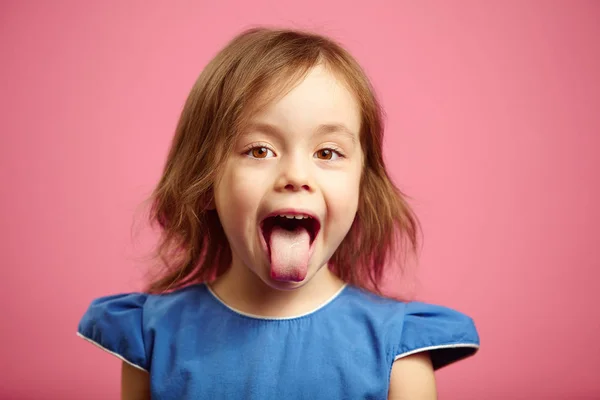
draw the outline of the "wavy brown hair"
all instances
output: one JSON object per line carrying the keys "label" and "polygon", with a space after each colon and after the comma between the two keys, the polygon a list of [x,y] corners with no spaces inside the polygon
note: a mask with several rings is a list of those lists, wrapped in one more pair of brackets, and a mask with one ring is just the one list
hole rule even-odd
{"label": "wavy brown hair", "polygon": [[[355,95],[361,110],[360,141],[364,156],[358,211],[350,231],[329,261],[330,269],[345,282],[379,293],[386,264],[396,255],[407,250],[417,250],[418,222],[403,193],[393,184],[386,170],[382,153],[383,131],[382,111],[369,80],[355,59],[340,45],[332,39],[312,32],[261,27],[247,30],[235,37],[207,65],[192,88],[181,114],[162,176],[151,197],[150,221],[158,224],[162,233],[156,252],[164,268],[150,283],[148,291],[154,293],[180,288],[188,284],[209,281],[222,274],[229,267],[232,257],[229,245],[215,210],[211,208],[214,185],[237,136],[248,119],[259,109],[287,92],[318,64],[328,67]],[[395,262],[400,270],[403,264]]]}

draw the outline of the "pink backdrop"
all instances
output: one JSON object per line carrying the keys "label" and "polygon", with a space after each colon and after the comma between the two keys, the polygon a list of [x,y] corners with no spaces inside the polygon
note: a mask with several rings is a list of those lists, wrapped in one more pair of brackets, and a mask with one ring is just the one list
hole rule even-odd
{"label": "pink backdrop", "polygon": [[599,268],[600,136],[600,3],[595,1],[369,1],[364,6],[345,1],[116,1],[2,1],[0,6],[0,102],[1,261],[0,399],[118,399],[120,362],[76,337],[77,322],[93,297],[137,288],[143,262],[138,258],[148,238],[130,239],[132,219],[158,177],[182,103],[201,68],[231,36],[252,24],[279,24],[316,29],[340,39],[358,57],[372,77],[388,115],[386,153],[392,173],[412,199],[426,232],[419,274],[418,297],[460,309],[475,317],[483,346],[478,356],[438,372],[441,399],[566,399],[599,398],[598,360],[600,356]]}

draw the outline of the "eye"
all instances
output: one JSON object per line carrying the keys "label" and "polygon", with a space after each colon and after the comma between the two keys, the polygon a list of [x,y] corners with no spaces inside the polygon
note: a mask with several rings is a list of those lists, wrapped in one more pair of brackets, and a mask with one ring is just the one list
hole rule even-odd
{"label": "eye", "polygon": [[259,159],[263,159],[271,157],[275,156],[274,155],[273,151],[267,147],[263,146],[255,146],[248,150],[245,154],[252,158]]}
{"label": "eye", "polygon": [[343,156],[339,151],[332,149],[328,148],[324,148],[324,149],[319,150],[315,153],[315,157],[322,160],[335,160],[340,157],[344,157]]}

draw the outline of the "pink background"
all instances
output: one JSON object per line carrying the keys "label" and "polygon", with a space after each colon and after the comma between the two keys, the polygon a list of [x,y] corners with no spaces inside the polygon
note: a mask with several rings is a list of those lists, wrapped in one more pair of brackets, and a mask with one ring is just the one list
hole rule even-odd
{"label": "pink background", "polygon": [[424,226],[425,238],[417,286],[419,299],[452,306],[475,317],[483,346],[478,356],[438,372],[441,399],[599,399],[600,316],[599,303],[600,143],[600,3],[595,1],[370,1],[360,5],[345,1],[182,1],[169,3],[158,1],[11,1],[0,4],[0,103],[1,261],[0,399],[118,399],[120,362],[76,337],[77,322],[94,296],[137,289],[150,236],[143,233],[131,237],[132,218],[140,219],[139,206],[159,176],[178,114],[189,89],[205,63],[236,33],[252,24],[279,24],[315,29],[340,39],[352,51],[370,74],[388,114],[386,153],[393,176],[410,196]]}

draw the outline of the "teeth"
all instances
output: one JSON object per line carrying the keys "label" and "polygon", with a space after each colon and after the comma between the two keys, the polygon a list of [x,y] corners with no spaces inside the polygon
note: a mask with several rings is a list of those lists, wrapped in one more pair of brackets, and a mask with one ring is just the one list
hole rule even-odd
{"label": "teeth", "polygon": [[279,217],[281,217],[289,219],[306,219],[311,218],[310,216],[306,215],[296,215],[280,214]]}

